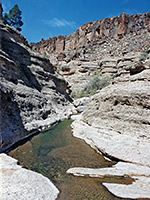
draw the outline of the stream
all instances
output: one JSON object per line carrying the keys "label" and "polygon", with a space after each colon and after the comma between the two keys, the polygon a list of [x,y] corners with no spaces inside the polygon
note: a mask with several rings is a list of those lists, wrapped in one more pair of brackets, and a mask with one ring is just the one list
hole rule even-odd
{"label": "stream", "polygon": [[129,184],[133,182],[130,178],[118,177],[107,177],[104,179],[99,178],[81,177],[76,177],[72,175],[66,174],[66,172],[69,168],[76,167],[101,168],[107,167],[111,167],[116,162],[109,161],[99,154],[88,145],[82,140],[72,136],[72,130],[70,126],[72,122],[71,120],[66,120],[57,124],[48,130],[43,131],[38,134],[31,137],[21,142],[20,142],[11,149],[8,154],[19,161],[19,164],[28,169],[38,172],[47,177],[53,182],[60,191],[60,193],[57,199],[60,200],[118,200],[123,198],[118,198],[112,195],[101,183],[104,182],[122,183]]}

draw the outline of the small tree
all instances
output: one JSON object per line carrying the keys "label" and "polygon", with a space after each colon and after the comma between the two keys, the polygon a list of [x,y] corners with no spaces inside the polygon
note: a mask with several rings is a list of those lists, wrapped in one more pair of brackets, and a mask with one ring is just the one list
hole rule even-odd
{"label": "small tree", "polygon": [[14,27],[19,31],[21,31],[21,28],[20,28],[23,24],[22,20],[21,20],[22,18],[21,13],[22,15],[22,10],[21,12],[17,4],[9,11],[9,14],[5,13],[4,16],[4,22],[9,24],[9,25]]}

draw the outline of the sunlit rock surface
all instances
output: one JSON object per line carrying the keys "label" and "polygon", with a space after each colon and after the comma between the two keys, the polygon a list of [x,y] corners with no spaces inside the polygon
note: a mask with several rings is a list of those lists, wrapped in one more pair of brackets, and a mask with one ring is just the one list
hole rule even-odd
{"label": "sunlit rock surface", "polygon": [[0,101],[0,152],[6,149],[16,142],[44,128],[48,127],[52,124],[60,120],[68,117],[71,113],[71,109],[69,109],[70,103],[72,101],[69,95],[69,86],[67,82],[63,78],[63,77],[57,74],[53,66],[48,59],[36,53],[32,52],[25,38],[16,29],[4,24],[0,24],[0,93],[1,98]]}
{"label": "sunlit rock surface", "polygon": [[14,159],[10,157],[5,154],[0,154],[0,199],[7,200],[23,200],[27,199],[34,200],[40,199],[47,200],[53,200],[57,198],[59,192],[58,190],[49,179],[35,172],[25,169],[18,165],[17,164],[17,160]]}
{"label": "sunlit rock surface", "polygon": [[78,117],[75,120],[72,125],[73,129],[73,136],[83,139],[94,149],[111,159],[128,162],[126,163],[118,164],[112,168],[95,170],[85,169],[77,169],[68,171],[76,175],[83,175],[88,174],[92,176],[117,175],[128,175],[136,180],[130,185],[122,185],[106,183],[103,184],[114,194],[119,197],[140,198],[150,198],[150,180],[149,176],[150,168],[150,100],[150,73],[149,66],[145,64],[146,68],[142,70],[142,72],[137,71],[136,74],[130,75],[123,77],[121,76],[117,78],[108,86],[95,95],[93,97],[83,113]]}
{"label": "sunlit rock surface", "polygon": [[88,175],[91,177],[100,177],[102,178],[112,176],[110,177],[117,176],[125,176],[125,177],[129,176],[135,180],[130,185],[111,183],[103,183],[104,186],[112,193],[116,196],[124,198],[131,198],[135,199],[140,198],[150,198],[150,168],[146,166],[142,166],[137,164],[118,162],[117,164],[112,167],[106,168],[97,169],[83,168],[73,168],[68,170],[67,173],[76,175],[77,176],[83,176]]}
{"label": "sunlit rock surface", "polygon": [[55,52],[69,51],[74,49],[78,49],[92,46],[95,42],[96,43],[102,44],[106,42],[107,38],[118,38],[120,39],[128,34],[134,33],[138,35],[139,34],[140,34],[144,31],[149,32],[150,30],[150,13],[141,14],[133,15],[127,15],[123,13],[118,17],[113,17],[100,20],[93,22],[87,23],[82,26],[74,33],[68,36],[60,36],[52,38],[50,38],[46,40],[42,40],[38,43],[32,44],[33,48],[42,53],[46,52],[48,54]]}

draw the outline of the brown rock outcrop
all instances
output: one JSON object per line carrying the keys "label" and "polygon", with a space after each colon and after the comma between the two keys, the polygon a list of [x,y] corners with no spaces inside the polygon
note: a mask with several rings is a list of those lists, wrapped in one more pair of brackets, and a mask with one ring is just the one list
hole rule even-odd
{"label": "brown rock outcrop", "polygon": [[99,41],[100,40],[107,38],[121,38],[125,35],[130,33],[141,34],[143,30],[144,31],[149,31],[150,29],[150,13],[141,14],[133,15],[127,15],[123,12],[119,17],[115,17],[103,19],[98,21],[92,22],[85,24],[79,28],[76,32],[68,36],[60,36],[52,38],[50,38],[47,40],[43,40],[40,42],[35,44],[31,44],[32,48],[36,50],[41,53],[47,52],[46,53],[58,52],[67,51],[75,49],[78,49],[84,46],[90,46]]}
{"label": "brown rock outcrop", "polygon": [[128,27],[128,18],[126,14],[124,13],[122,13],[120,17],[121,19],[121,21],[118,28],[118,36],[123,35],[125,35],[127,31]]}

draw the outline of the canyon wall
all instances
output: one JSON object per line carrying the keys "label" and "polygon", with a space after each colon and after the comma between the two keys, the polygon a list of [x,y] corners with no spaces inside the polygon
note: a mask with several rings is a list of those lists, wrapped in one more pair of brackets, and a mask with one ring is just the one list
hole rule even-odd
{"label": "canyon wall", "polygon": [[5,25],[1,22],[0,27],[0,97],[0,152],[6,149],[16,142],[44,128],[48,127],[52,124],[62,119],[66,118],[70,114],[66,110],[70,104],[71,99],[69,96],[69,87],[67,82],[63,78],[63,77],[56,73],[54,68],[50,61],[37,53],[33,53],[29,47],[26,39],[15,28]]}
{"label": "canyon wall", "polygon": [[87,23],[82,26],[74,33],[68,36],[60,36],[52,38],[50,38],[46,40],[42,40],[38,43],[32,43],[31,45],[33,49],[43,54],[46,53],[48,54],[56,52],[56,53],[64,51],[68,51],[81,48],[85,46],[91,46],[99,41],[103,40],[107,38],[117,38],[121,39],[124,36],[128,34],[133,33],[137,35],[141,34],[143,31],[150,32],[150,13],[132,15],[128,15],[124,13],[122,13],[119,17],[115,17],[103,19],[98,21]]}

